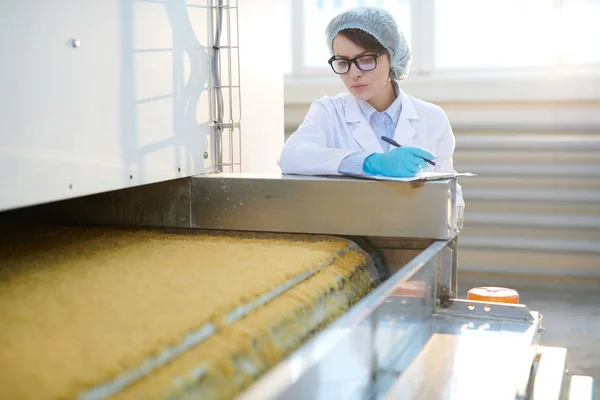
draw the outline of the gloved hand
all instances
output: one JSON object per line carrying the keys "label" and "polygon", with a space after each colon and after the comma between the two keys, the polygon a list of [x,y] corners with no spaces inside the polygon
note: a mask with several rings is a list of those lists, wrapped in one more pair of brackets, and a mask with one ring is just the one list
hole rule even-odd
{"label": "gloved hand", "polygon": [[385,153],[375,153],[366,158],[363,164],[363,171],[370,175],[380,175],[392,177],[413,177],[419,172],[421,168],[426,168],[427,164],[423,158],[434,161],[435,156],[426,150],[414,147],[399,147]]}

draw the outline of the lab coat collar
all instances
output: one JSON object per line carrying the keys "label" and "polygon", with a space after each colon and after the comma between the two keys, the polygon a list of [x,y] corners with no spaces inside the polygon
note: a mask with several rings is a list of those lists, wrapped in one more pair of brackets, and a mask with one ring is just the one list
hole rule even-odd
{"label": "lab coat collar", "polygon": [[398,122],[394,134],[394,140],[403,146],[414,146],[416,133],[412,125],[412,121],[418,120],[419,116],[411,99],[402,91],[400,91],[402,98],[402,108]]}
{"label": "lab coat collar", "polygon": [[[355,97],[349,94],[346,98],[345,117],[347,123],[356,123],[366,120],[362,112],[358,102]],[[397,91],[401,100],[402,109],[400,115],[400,119],[414,120],[418,120],[419,116],[410,98],[397,86]]]}
{"label": "lab coat collar", "polygon": [[[345,119],[348,124],[359,124],[354,129],[352,133],[354,138],[365,151],[376,152],[383,152],[383,149],[373,130],[366,119],[361,110],[357,100],[353,95],[346,96]],[[413,145],[416,133],[411,124],[411,120],[418,120],[419,117],[411,100],[399,87],[398,90],[401,100],[402,108],[393,139],[404,146],[408,146]]]}
{"label": "lab coat collar", "polygon": [[[398,84],[392,79],[391,84],[397,97],[393,102],[384,112],[384,113],[388,115],[395,125],[397,124],[402,106],[402,97],[400,94]],[[373,114],[377,113],[377,110],[366,101],[358,101],[359,107],[361,110],[367,121],[371,121]]]}
{"label": "lab coat collar", "polygon": [[[394,102],[383,113],[387,114],[394,123],[395,124],[397,123],[402,106],[402,97],[398,96]],[[359,108],[360,108],[367,121],[371,121],[371,119],[375,113],[378,113],[378,111],[366,101],[358,101]]]}
{"label": "lab coat collar", "polygon": [[402,109],[400,119],[413,120],[418,120],[419,116],[416,110],[412,101],[405,92],[398,88],[400,95],[402,98]]}

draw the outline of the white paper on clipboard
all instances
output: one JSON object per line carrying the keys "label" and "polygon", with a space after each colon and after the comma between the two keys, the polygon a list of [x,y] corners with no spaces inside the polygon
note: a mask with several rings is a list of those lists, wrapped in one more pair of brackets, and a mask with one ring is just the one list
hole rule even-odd
{"label": "white paper on clipboard", "polygon": [[367,179],[386,181],[409,182],[418,181],[431,181],[459,177],[476,176],[476,174],[470,173],[456,173],[440,172],[422,171],[422,172],[413,177],[409,177],[403,178],[396,177],[378,176],[362,175],[359,177]]}

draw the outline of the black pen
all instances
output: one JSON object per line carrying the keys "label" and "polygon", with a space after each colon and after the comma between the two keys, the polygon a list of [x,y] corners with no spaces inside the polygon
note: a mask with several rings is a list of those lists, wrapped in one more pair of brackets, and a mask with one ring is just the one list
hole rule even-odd
{"label": "black pen", "polygon": [[[393,146],[398,147],[402,147],[401,145],[394,140],[385,136],[381,136],[381,139]],[[422,157],[429,165],[436,166],[436,164],[435,162]]]}

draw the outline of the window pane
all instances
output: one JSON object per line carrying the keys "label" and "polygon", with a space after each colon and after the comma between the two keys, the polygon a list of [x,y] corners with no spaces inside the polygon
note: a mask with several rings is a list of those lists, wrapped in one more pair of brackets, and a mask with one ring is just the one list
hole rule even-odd
{"label": "window pane", "polygon": [[435,0],[435,67],[443,69],[498,68],[506,68],[556,65],[558,61],[558,32],[556,25],[556,14],[554,10],[554,0],[501,0],[496,1],[486,0]]}
{"label": "window pane", "polygon": [[330,57],[329,51],[325,39],[325,30],[327,25],[331,19],[344,10],[357,6],[368,5],[383,6],[391,12],[405,35],[406,39],[410,44],[410,0],[304,0],[304,47],[303,52],[304,62],[307,67],[319,67],[328,68],[327,61]]}
{"label": "window pane", "polygon": [[560,39],[560,48],[563,64],[583,64],[600,63],[600,0],[563,0],[563,11],[561,17],[561,21],[562,35]]}

